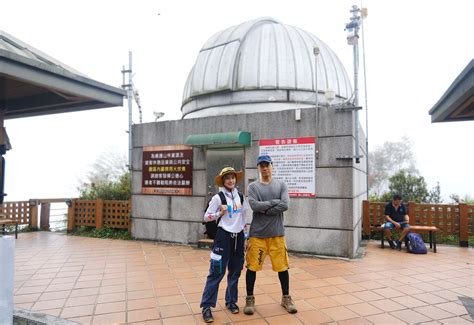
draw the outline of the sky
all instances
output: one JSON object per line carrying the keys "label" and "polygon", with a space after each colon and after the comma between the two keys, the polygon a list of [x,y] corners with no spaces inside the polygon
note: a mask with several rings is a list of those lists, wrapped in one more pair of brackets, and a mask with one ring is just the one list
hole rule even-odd
{"label": "sky", "polygon": [[[413,141],[413,151],[420,174],[427,180],[429,190],[439,182],[442,195],[447,202],[450,194],[474,197],[474,152],[472,145],[474,122],[432,123],[428,112],[474,56],[474,45],[472,34],[473,0],[396,0],[373,1],[325,0],[251,0],[230,1],[220,0],[180,1],[176,0],[146,1],[101,0],[64,1],[56,0],[32,1],[16,0],[3,2],[0,14],[0,29],[16,37],[95,80],[118,87],[122,84],[122,66],[128,66],[128,52],[133,52],[133,82],[140,95],[143,122],[154,122],[154,112],[165,112],[163,120],[180,119],[183,89],[188,75],[203,44],[215,33],[234,25],[263,16],[272,17],[285,24],[296,26],[314,34],[328,45],[339,57],[353,81],[352,47],[347,45],[344,25],[349,22],[350,8],[354,4],[368,8],[368,17],[364,22],[367,104],[365,100],[363,65],[361,61],[361,122],[368,135],[370,151],[387,141],[400,141],[404,134]],[[6,153],[5,201],[27,200],[33,198],[55,198],[78,197],[77,189],[99,156],[110,154],[128,156],[128,107],[125,99],[124,106],[81,112],[7,120],[5,124],[13,149]],[[139,113],[136,104],[133,109],[133,123],[139,123]],[[367,128],[365,121],[367,111],[369,123]]]}

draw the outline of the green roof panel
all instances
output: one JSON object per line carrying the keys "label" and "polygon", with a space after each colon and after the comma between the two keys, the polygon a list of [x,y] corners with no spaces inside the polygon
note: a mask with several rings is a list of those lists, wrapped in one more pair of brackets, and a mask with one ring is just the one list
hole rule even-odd
{"label": "green roof panel", "polygon": [[232,147],[251,146],[251,132],[240,131],[238,132],[229,132],[221,133],[205,134],[189,135],[186,139],[185,144],[193,146],[223,147]]}

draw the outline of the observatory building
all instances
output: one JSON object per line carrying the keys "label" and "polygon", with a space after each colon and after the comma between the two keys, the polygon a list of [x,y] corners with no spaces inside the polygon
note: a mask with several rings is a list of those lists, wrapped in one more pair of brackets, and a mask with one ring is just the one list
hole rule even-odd
{"label": "observatory building", "polygon": [[[366,185],[365,138],[354,113],[351,84],[344,67],[334,52],[322,41],[307,31],[284,24],[272,18],[259,18],[226,29],[215,34],[203,45],[190,72],[184,88],[181,120],[136,124],[132,130],[132,199],[133,203],[132,232],[135,238],[181,243],[195,243],[204,236],[203,216],[206,203],[218,190],[214,185],[214,177],[223,166],[228,165],[244,170],[245,176],[238,186],[245,195],[248,184],[259,178],[255,160],[259,154],[270,154],[274,159],[274,177],[282,179],[287,183],[290,195],[290,208],[285,214],[286,238],[289,251],[354,258],[360,245],[362,221],[362,200],[367,198]],[[355,157],[356,147],[360,152],[360,163]],[[251,221],[251,211],[247,219]]]}

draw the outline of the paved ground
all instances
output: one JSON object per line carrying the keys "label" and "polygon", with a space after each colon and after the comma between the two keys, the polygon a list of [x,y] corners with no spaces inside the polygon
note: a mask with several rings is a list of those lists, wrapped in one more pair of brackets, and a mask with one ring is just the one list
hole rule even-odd
{"label": "paved ground", "polygon": [[[110,240],[75,237],[54,233],[34,232],[20,234],[16,244],[15,287],[15,307],[38,311],[86,324],[138,323],[143,324],[202,324],[199,303],[208,269],[209,251],[186,246],[169,245],[150,242]],[[281,295],[277,276],[267,264],[265,270],[258,273],[255,291],[257,313],[250,317],[241,313],[234,315],[223,309],[224,279],[219,294],[219,305],[214,312],[215,324],[233,323],[240,324],[461,324],[472,323],[474,318],[474,249],[438,245],[438,253],[430,252],[426,255],[415,255],[378,247],[380,242],[370,241],[363,259],[348,261],[290,255],[290,291],[299,310],[297,314],[289,315],[279,305]],[[239,284],[240,306],[244,306],[245,283],[243,275]]]}

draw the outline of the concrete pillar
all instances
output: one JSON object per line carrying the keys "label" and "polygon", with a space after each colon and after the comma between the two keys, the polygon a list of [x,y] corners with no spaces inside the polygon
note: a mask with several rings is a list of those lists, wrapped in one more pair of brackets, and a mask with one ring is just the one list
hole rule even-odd
{"label": "concrete pillar", "polygon": [[31,230],[38,230],[38,200],[31,200],[30,198],[29,202],[30,216],[29,226]]}
{"label": "concrete pillar", "polygon": [[15,238],[12,236],[0,236],[0,278],[2,283],[0,286],[0,324],[13,324],[13,311],[14,303],[13,305],[14,279],[14,267],[15,245]]}
{"label": "concrete pillar", "polygon": [[50,203],[41,203],[41,210],[40,225],[40,229],[43,230],[49,231],[50,229]]}

